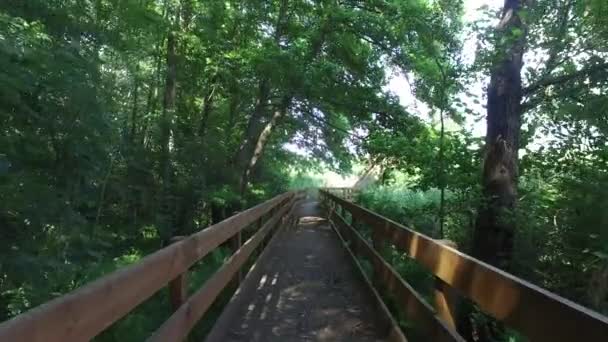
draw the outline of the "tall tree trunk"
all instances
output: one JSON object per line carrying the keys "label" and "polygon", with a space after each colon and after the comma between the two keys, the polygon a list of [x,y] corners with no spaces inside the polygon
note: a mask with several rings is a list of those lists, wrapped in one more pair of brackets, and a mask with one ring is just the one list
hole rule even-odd
{"label": "tall tree trunk", "polygon": [[[246,191],[251,173],[262,155],[269,138],[274,128],[280,120],[285,114],[294,96],[295,92],[291,90],[283,98],[281,103],[267,124],[262,129],[253,127],[249,133],[249,125],[247,133],[256,134],[255,145],[248,151],[244,149],[239,151],[241,153],[241,158],[249,156],[243,169],[239,183],[240,194],[243,195]],[[311,41],[311,47],[307,62],[312,63],[320,53],[327,35],[331,29],[331,22],[329,17],[323,19],[320,27],[318,36],[313,37]],[[288,0],[282,0],[278,18],[276,23],[275,42],[279,45],[286,24],[288,4]],[[270,88],[268,83],[262,83],[260,88],[260,95],[266,95],[266,103],[270,95]],[[260,114],[264,113],[265,106],[257,107],[262,103],[258,101],[255,108],[260,110]],[[264,88],[261,86],[268,86],[268,88]],[[264,90],[269,91],[264,94]],[[248,139],[249,135],[245,137]]]}
{"label": "tall tree trunk", "polygon": [[[513,241],[516,228],[515,212],[517,200],[518,160],[522,108],[521,104],[522,96],[521,70],[523,65],[526,29],[519,15],[525,0],[505,0],[501,20],[497,29],[499,41],[505,42],[495,48],[500,54],[497,63],[491,71],[491,78],[487,93],[487,132],[485,142],[485,154],[482,177],[482,192],[483,198],[475,224],[472,251],[473,256],[499,268],[506,270],[510,270],[513,248]],[[469,315],[460,325],[463,332],[469,334],[468,338],[472,339],[472,335],[476,335],[479,341],[494,341],[502,335],[504,330],[496,321],[485,324],[475,324]]]}
{"label": "tall tree trunk", "polygon": [[[487,129],[482,181],[484,202],[480,208],[475,227],[473,246],[473,255],[495,266],[508,270],[510,266],[515,228],[513,217],[517,196],[518,156],[521,122],[521,107],[522,93],[521,70],[523,65],[524,41],[524,26],[518,14],[524,0],[505,0],[502,18],[498,28],[499,32],[506,37],[520,36],[511,42],[511,46],[507,47],[505,54],[491,72],[491,79],[487,92]],[[506,50],[499,46],[499,51]]]}
{"label": "tall tree trunk", "polygon": [[247,157],[253,147],[253,141],[254,141],[260,126],[265,110],[268,105],[268,101],[270,94],[270,83],[268,79],[265,78],[260,81],[257,100],[255,107],[248,121],[241,144],[234,159],[236,166],[241,168],[245,165]]}
{"label": "tall tree trunk", "polygon": [[[148,92],[145,112],[145,115],[150,116],[151,113],[156,111],[158,104],[158,92],[161,85],[162,79],[161,71],[163,58],[162,47],[165,40],[164,36],[159,37],[159,42],[157,43],[155,61],[155,71],[150,80],[150,86]],[[150,121],[148,117],[143,120],[143,125],[141,132],[140,142],[142,146],[146,147],[149,141],[148,128]]]}
{"label": "tall tree trunk", "polygon": [[445,128],[444,111],[442,108],[440,111],[440,128],[439,151],[438,155],[439,163],[439,180],[440,192],[439,215],[439,234],[438,238],[443,239],[444,237],[445,208],[445,194],[446,184],[445,159],[444,153],[445,147]]}
{"label": "tall tree trunk", "polygon": [[239,109],[241,100],[240,96],[240,92],[235,88],[230,91],[230,98],[228,110],[228,117],[227,124],[225,127],[226,134],[228,137],[232,135],[233,130],[237,116],[237,113]]}
{"label": "tall tree trunk", "polygon": [[441,74],[441,79],[439,104],[440,130],[439,145],[438,158],[439,164],[438,184],[440,188],[439,219],[439,227],[438,238],[443,239],[444,237],[445,209],[445,192],[447,184],[445,165],[445,116],[446,108],[448,108],[447,99],[447,94],[448,80],[444,68],[439,59],[435,58],[435,62]]}
{"label": "tall tree trunk", "polygon": [[139,86],[140,80],[139,82],[138,72],[139,68],[137,68],[134,77],[134,90],[132,107],[131,120],[131,124],[129,136],[129,141],[132,146],[136,139],[138,118],[138,104]]}
{"label": "tall tree trunk", "polygon": [[[249,119],[241,144],[234,159],[236,166],[240,168],[246,168],[247,161],[253,150],[259,133],[263,128],[262,119],[266,111],[271,93],[271,83],[268,77],[263,76],[260,81],[257,101],[253,112]],[[280,42],[283,36],[286,23],[288,4],[288,0],[281,0],[279,11],[275,26],[274,41],[280,48]]]}
{"label": "tall tree trunk", "polygon": [[213,83],[205,96],[203,105],[201,109],[201,120],[199,128],[199,137],[203,139],[206,131],[209,118],[213,105],[214,96],[217,85]]}
{"label": "tall tree trunk", "polygon": [[160,208],[157,222],[161,237],[167,242],[172,236],[171,229],[172,213],[171,206],[172,202],[170,197],[171,189],[171,160],[170,155],[171,151],[172,129],[172,124],[175,112],[175,106],[177,82],[177,45],[176,30],[179,26],[179,15],[176,13],[174,26],[168,34],[167,39],[166,66],[165,87],[163,101],[163,110],[160,124],[161,124],[160,144],[161,146],[160,167],[161,191],[159,198]]}
{"label": "tall tree trunk", "polygon": [[608,298],[608,263],[606,260],[602,260],[596,269],[592,271],[587,290],[588,301],[590,307],[600,312],[603,310],[606,304],[606,298]]}
{"label": "tall tree trunk", "polygon": [[266,125],[258,137],[256,143],[253,153],[242,174],[240,182],[240,192],[242,196],[246,191],[250,175],[252,171],[261,157],[272,132],[278,122],[285,114],[290,104],[292,97],[288,95],[284,97],[281,103],[275,111],[270,121]]}

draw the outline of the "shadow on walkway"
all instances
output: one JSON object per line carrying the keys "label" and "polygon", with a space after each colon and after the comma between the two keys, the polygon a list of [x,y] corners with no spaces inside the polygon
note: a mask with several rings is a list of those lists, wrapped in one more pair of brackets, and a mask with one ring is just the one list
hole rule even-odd
{"label": "shadow on walkway", "polygon": [[301,201],[296,210],[298,225],[295,229],[281,231],[271,243],[220,318],[207,338],[207,342],[242,341],[380,341],[381,330],[374,317],[375,313],[373,299],[366,291],[340,241],[321,214],[318,202],[312,199]]}

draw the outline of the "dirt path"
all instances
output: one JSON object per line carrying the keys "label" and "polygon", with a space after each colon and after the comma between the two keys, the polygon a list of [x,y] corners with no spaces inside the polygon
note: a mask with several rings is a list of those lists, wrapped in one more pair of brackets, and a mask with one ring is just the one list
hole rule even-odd
{"label": "dirt path", "polygon": [[374,318],[373,301],[358,277],[355,269],[337,237],[325,220],[321,219],[317,201],[307,200],[298,207],[300,222],[296,228],[288,231],[283,230],[273,241],[241,288],[240,292],[229,305],[206,341],[380,341],[380,329]]}

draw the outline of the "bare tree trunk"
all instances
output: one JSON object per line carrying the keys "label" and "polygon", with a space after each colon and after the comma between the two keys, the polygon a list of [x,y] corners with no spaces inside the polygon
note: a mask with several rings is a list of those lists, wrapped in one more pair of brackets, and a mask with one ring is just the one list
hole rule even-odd
{"label": "bare tree trunk", "polygon": [[518,14],[524,0],[505,0],[502,19],[497,29],[507,37],[512,37],[517,30],[522,34],[508,48],[502,59],[492,71],[488,89],[487,116],[487,129],[482,181],[484,202],[480,208],[474,234],[473,255],[502,269],[508,269],[511,261],[515,223],[512,216],[516,206],[518,169],[518,156],[521,122],[521,107],[522,93],[521,70],[523,65],[524,41],[524,26]]}
{"label": "bare tree trunk", "polygon": [[228,112],[229,116],[227,122],[226,130],[227,136],[231,136],[234,128],[235,122],[240,105],[240,100],[241,102],[240,95],[238,89],[234,89],[230,91],[229,114]]}
{"label": "bare tree trunk", "polygon": [[264,115],[265,109],[268,105],[268,101],[270,94],[270,82],[265,78],[260,81],[258,93],[258,98],[254,109],[248,121],[247,127],[246,127],[241,144],[234,159],[238,168],[242,167],[246,164],[246,159],[249,154],[258,131],[261,124],[261,120]]}
{"label": "bare tree trunk", "polygon": [[[473,235],[473,256],[502,269],[509,270],[512,258],[514,233],[516,229],[515,212],[517,199],[518,161],[519,139],[520,141],[522,88],[521,73],[525,42],[525,27],[519,15],[525,0],[505,0],[501,20],[497,29],[500,41],[506,42],[495,48],[501,54],[495,67],[491,71],[491,79],[487,92],[487,132],[485,142],[485,154],[482,177],[483,200],[480,206]],[[475,334],[478,341],[493,341],[503,335],[504,329],[499,323],[475,324],[470,316],[462,318],[461,329],[469,333],[469,339]],[[474,327],[462,327],[471,323]]]}
{"label": "bare tree trunk", "polygon": [[[281,103],[269,121],[263,128],[248,125],[244,143],[253,143],[253,139],[257,136],[255,140],[255,145],[248,149],[242,148],[246,146],[242,144],[239,153],[241,159],[249,157],[244,164],[239,184],[240,195],[243,195],[247,189],[250,176],[255,166],[261,157],[267,142],[274,128],[280,120],[285,114],[294,96],[294,92],[290,91],[283,99]],[[314,61],[320,53],[326,38],[327,33],[330,32],[330,24],[329,19],[325,18],[320,26],[319,35],[312,38],[311,43],[311,49],[308,57],[310,62]],[[275,42],[279,45],[288,17],[287,11],[288,7],[288,0],[282,0],[276,25],[275,38]],[[258,101],[254,113],[259,114],[258,120],[262,118],[267,103],[270,95],[270,85],[265,78],[260,85],[260,95],[259,99],[264,99],[264,102]],[[252,124],[251,119],[248,124]]]}
{"label": "bare tree trunk", "polygon": [[446,108],[448,107],[446,93],[447,93],[448,81],[445,71],[439,59],[435,58],[435,62],[441,74],[441,84],[439,104],[440,109],[439,113],[440,119],[440,127],[439,150],[438,154],[439,166],[438,184],[440,188],[439,220],[439,227],[438,238],[442,239],[444,236],[445,208],[445,191],[447,184],[445,165],[445,117]]}
{"label": "bare tree trunk", "polygon": [[110,161],[107,172],[103,180],[102,186],[99,199],[98,202],[98,206],[96,215],[95,220],[95,226],[99,225],[100,220],[102,213],[105,197],[108,182],[113,170],[114,160],[114,156],[110,156]]}
{"label": "bare tree trunk", "polygon": [[216,88],[216,84],[212,84],[210,88],[205,96],[203,105],[201,111],[201,120],[199,128],[199,137],[203,138],[205,134],[210,114],[213,107],[213,101]]}
{"label": "bare tree trunk", "polygon": [[253,153],[242,174],[240,184],[240,192],[242,196],[247,188],[250,175],[252,171],[261,157],[272,132],[274,128],[287,111],[291,100],[291,96],[285,96],[278,108],[275,111],[270,121],[266,125],[258,137]]}
{"label": "bare tree trunk", "polygon": [[160,164],[161,192],[159,198],[160,207],[158,221],[158,229],[163,240],[168,241],[171,237],[171,200],[170,196],[171,188],[171,167],[170,148],[172,137],[172,124],[175,111],[175,106],[177,82],[177,40],[175,31],[179,26],[179,16],[176,11],[174,26],[168,34],[167,41],[166,63],[167,67],[165,78],[165,88],[163,102],[163,111],[161,119],[161,130],[160,141],[161,149]]}
{"label": "bare tree trunk", "polygon": [[445,207],[445,196],[446,180],[445,165],[444,161],[445,137],[445,132],[444,111],[442,108],[440,111],[440,135],[438,159],[439,159],[439,171],[440,173],[439,178],[440,194],[439,217],[439,238],[443,240],[444,236]]}
{"label": "bare tree trunk", "polygon": [[131,120],[131,124],[129,136],[129,140],[130,144],[134,144],[137,132],[138,112],[138,106],[139,98],[138,100],[139,90],[139,84],[140,82],[137,73],[139,69],[138,67],[134,76],[134,91],[132,107]]}
{"label": "bare tree trunk", "polygon": [[[149,115],[156,110],[158,103],[158,90],[162,81],[161,77],[162,59],[162,46],[165,40],[163,37],[159,37],[159,41],[157,45],[155,62],[156,64],[155,71],[150,82],[150,87],[148,91],[145,113],[147,115]],[[141,135],[140,142],[143,147],[147,146],[149,140],[148,133],[148,128],[150,121],[149,117],[143,120],[143,126],[141,130]]]}
{"label": "bare tree trunk", "polygon": [[[246,168],[246,164],[249,156],[251,155],[255,145],[256,139],[262,129],[262,122],[271,93],[271,84],[269,79],[264,75],[260,81],[257,101],[253,112],[248,121],[247,127],[244,134],[242,142],[234,159],[236,165],[240,168]],[[284,33],[288,7],[288,0],[281,0],[279,11],[275,25],[274,42],[279,46]]]}
{"label": "bare tree trunk", "polygon": [[601,313],[606,304],[606,298],[608,298],[608,263],[604,260],[602,260],[601,264],[591,273],[591,277],[589,281],[587,292],[589,302],[591,307]]}

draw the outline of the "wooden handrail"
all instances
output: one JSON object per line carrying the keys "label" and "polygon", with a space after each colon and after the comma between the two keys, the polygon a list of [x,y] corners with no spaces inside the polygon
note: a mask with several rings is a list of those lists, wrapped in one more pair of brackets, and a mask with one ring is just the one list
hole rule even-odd
{"label": "wooden handrail", "polygon": [[412,320],[415,325],[420,331],[424,332],[425,336],[429,341],[448,342],[458,341],[459,342],[465,342],[463,339],[435,314],[431,306],[425,302],[422,298],[382,257],[365,239],[365,238],[350,225],[336,212],[334,211],[330,214],[332,223],[336,225],[342,236],[346,237],[348,242],[352,244],[352,248],[356,254],[364,256],[371,261],[374,266],[374,272],[377,273],[386,290],[393,294],[400,307],[404,309],[408,318]]}
{"label": "wooden handrail", "polygon": [[125,267],[84,286],[0,324],[0,341],[22,342],[42,342],[85,341],[90,340],[187,270],[191,266],[227,240],[271,211],[288,203],[294,196],[293,192],[282,194],[205,229],[147,256],[135,264]]}
{"label": "wooden handrail", "polygon": [[160,327],[148,341],[153,342],[176,341],[182,341],[187,335],[208,309],[217,297],[239,270],[272,229],[278,224],[293,204],[294,198],[289,203],[283,206],[277,213],[240,248],[233,255],[221,268]]}
{"label": "wooden handrail", "polygon": [[436,241],[425,235],[417,232],[369,210],[337,196],[328,191],[321,190],[322,196],[350,213],[354,219],[370,226],[378,234],[427,268],[438,278],[454,289],[461,295],[472,300],[485,312],[504,322],[526,336],[532,341],[605,341],[608,335],[608,318],[600,314],[550,292]]}
{"label": "wooden handrail", "polygon": [[376,302],[377,312],[380,316],[380,319],[389,324],[388,330],[385,337],[385,341],[390,342],[408,342],[398,323],[382,299],[381,296],[375,287],[374,287],[370,278],[366,273],[358,259],[356,250],[357,246],[356,242],[352,244],[352,240],[345,236],[345,235],[349,234],[334,224],[331,224],[334,231],[342,243],[344,248],[354,264],[359,275],[375,301]]}

